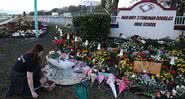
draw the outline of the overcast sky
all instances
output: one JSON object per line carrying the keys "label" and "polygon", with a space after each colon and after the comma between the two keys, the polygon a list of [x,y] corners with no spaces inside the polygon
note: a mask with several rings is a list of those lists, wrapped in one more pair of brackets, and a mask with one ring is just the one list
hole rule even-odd
{"label": "overcast sky", "polygon": [[[7,10],[22,12],[25,11],[27,12],[35,10],[34,9],[34,0],[0,0],[0,9]],[[75,5],[84,4],[84,2],[82,1],[100,1],[102,0],[37,0],[38,4],[38,10],[51,10],[53,8],[60,8],[65,7],[71,5]],[[130,0],[120,0],[119,7],[126,6],[128,5]]]}

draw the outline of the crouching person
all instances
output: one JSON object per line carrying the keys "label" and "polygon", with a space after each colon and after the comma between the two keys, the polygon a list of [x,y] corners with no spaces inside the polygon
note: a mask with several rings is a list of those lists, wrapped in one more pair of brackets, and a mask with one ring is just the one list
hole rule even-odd
{"label": "crouching person", "polygon": [[19,57],[18,58],[16,62],[11,71],[11,75],[10,80],[11,78],[10,86],[7,93],[5,97],[7,99],[13,97],[15,95],[20,95],[24,97],[25,98],[37,98],[39,97],[38,92],[38,90],[45,82],[41,80],[41,72],[40,61],[40,57],[42,56],[44,49],[40,44],[36,44],[31,50],[25,53]]}

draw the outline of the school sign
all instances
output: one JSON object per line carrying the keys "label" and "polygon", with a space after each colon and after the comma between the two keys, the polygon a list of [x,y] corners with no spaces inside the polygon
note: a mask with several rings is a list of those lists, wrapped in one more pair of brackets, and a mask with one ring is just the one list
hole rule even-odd
{"label": "school sign", "polygon": [[120,8],[117,16],[116,17],[117,27],[112,27],[110,36],[114,37],[118,37],[120,34],[120,33],[127,37],[133,36],[134,35],[138,35],[145,38],[158,39],[168,37],[172,39],[175,39],[180,33],[180,31],[178,31],[174,30],[174,23],[176,15],[176,9],[166,8],[165,8],[158,4],[154,2],[148,1],[142,1],[137,3],[130,8]]}

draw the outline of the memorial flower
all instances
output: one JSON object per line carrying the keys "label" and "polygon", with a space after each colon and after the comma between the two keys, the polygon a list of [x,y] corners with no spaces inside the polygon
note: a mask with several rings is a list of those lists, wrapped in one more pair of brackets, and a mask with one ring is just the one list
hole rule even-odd
{"label": "memorial flower", "polygon": [[185,74],[185,58],[183,58],[184,56],[180,57],[177,58],[175,66],[176,66],[178,72],[184,74]]}
{"label": "memorial flower", "polygon": [[139,61],[146,61],[147,59],[147,55],[146,54],[142,52],[138,52],[136,55],[135,57],[134,55],[134,60]]}
{"label": "memorial flower", "polygon": [[101,70],[107,68],[108,67],[108,63],[107,62],[111,59],[110,54],[107,50],[100,50],[93,52],[91,56],[91,63],[97,67],[97,69]]}
{"label": "memorial flower", "polygon": [[54,40],[54,43],[57,47],[59,50],[61,48],[65,41],[65,40],[61,38],[62,39],[58,39]]}

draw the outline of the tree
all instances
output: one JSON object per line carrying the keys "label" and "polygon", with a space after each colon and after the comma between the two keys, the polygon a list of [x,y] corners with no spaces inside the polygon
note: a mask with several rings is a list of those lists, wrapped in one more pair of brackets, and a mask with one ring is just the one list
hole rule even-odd
{"label": "tree", "polygon": [[69,12],[77,12],[81,10],[81,7],[79,6],[69,6],[68,9]]}
{"label": "tree", "polygon": [[53,12],[59,12],[61,10],[58,8],[54,8],[50,11]]}
{"label": "tree", "polygon": [[182,16],[183,16],[183,15],[185,11],[185,0],[179,0],[177,8],[177,15]]}
{"label": "tree", "polygon": [[183,15],[185,11],[185,0],[170,0],[169,3],[171,8],[177,8],[177,15],[182,16],[183,16]]}
{"label": "tree", "polygon": [[118,10],[118,6],[119,0],[114,0],[113,2],[112,11],[112,15],[117,15],[118,11],[117,8]]}
{"label": "tree", "polygon": [[115,15],[117,15],[117,12],[119,0],[101,0],[101,4],[104,9],[110,14]]}

